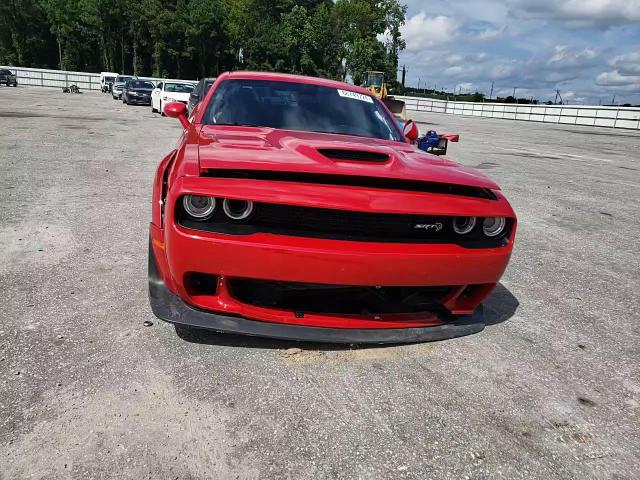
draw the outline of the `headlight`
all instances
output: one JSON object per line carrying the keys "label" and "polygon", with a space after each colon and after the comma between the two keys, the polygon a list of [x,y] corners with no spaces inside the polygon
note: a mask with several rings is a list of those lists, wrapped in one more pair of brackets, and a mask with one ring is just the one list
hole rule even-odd
{"label": "headlight", "polygon": [[466,234],[472,231],[476,224],[476,217],[455,217],[453,223],[453,228],[456,233],[462,235]]}
{"label": "headlight", "polygon": [[241,200],[224,199],[223,204],[223,209],[226,215],[230,218],[234,220],[243,220],[249,217],[253,210],[253,201]]}
{"label": "headlight", "polygon": [[214,211],[216,206],[216,199],[212,197],[193,195],[187,195],[183,197],[183,205],[186,212],[188,214],[196,220],[204,220],[210,218]]}
{"label": "headlight", "polygon": [[483,220],[483,231],[486,236],[490,237],[494,237],[500,234],[504,230],[506,223],[505,217],[488,217]]}

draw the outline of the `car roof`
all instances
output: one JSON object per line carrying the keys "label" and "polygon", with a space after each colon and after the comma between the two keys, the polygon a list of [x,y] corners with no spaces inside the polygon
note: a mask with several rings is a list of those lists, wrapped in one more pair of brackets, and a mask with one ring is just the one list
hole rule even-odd
{"label": "car roof", "polygon": [[334,80],[307,76],[280,73],[247,71],[235,71],[222,74],[217,78],[223,80],[227,78],[232,79],[245,79],[266,80],[309,84],[341,89],[371,95],[370,91],[364,88],[351,84]]}

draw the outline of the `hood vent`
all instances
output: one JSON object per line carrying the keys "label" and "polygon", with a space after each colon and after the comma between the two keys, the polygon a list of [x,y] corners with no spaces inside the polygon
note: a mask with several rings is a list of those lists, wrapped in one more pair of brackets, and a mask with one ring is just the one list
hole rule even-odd
{"label": "hood vent", "polygon": [[351,161],[378,162],[385,162],[389,160],[389,155],[383,153],[377,152],[359,150],[339,149],[318,149],[318,152],[326,157],[334,160]]}

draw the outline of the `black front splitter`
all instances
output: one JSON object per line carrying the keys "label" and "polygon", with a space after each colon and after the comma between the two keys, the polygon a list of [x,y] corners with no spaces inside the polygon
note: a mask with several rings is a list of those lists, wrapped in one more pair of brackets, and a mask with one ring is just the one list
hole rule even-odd
{"label": "black front splitter", "polygon": [[221,332],[310,342],[359,344],[370,343],[411,343],[444,340],[476,333],[484,329],[483,310],[480,306],[473,315],[454,317],[454,320],[438,326],[427,327],[388,329],[348,329],[301,326],[252,320],[238,316],[224,315],[195,308],[186,303],[167,288],[158,271],[153,251],[150,244],[149,249],[149,297],[152,310],[157,317],[171,323]]}

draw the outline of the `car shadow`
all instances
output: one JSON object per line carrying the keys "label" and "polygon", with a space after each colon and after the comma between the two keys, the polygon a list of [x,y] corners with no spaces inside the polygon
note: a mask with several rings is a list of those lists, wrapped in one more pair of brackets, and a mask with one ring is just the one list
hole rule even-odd
{"label": "car shadow", "polygon": [[[292,340],[283,340],[234,334],[223,333],[175,324],[175,331],[179,338],[189,343],[211,345],[261,349],[279,349],[298,348],[313,351],[341,351],[355,349],[367,349],[386,348],[400,344],[350,344],[303,342]],[[518,299],[502,284],[498,285],[484,303],[485,325],[490,326],[505,322],[514,315],[519,305]]]}

